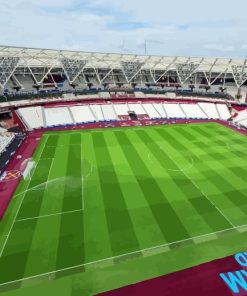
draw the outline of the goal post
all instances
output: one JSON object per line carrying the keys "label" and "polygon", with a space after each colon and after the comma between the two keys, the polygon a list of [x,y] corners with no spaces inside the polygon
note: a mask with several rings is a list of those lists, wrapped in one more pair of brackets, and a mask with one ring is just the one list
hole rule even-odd
{"label": "goal post", "polygon": [[31,177],[34,170],[36,166],[36,162],[31,158],[24,160],[21,165],[21,169],[23,178],[25,180],[30,180]]}

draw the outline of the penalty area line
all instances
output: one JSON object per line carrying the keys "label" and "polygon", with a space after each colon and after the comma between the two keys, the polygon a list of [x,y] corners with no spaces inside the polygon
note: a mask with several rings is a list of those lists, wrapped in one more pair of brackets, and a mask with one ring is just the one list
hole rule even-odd
{"label": "penalty area line", "polygon": [[233,230],[239,229],[245,227],[247,227],[247,224],[243,224],[235,227],[228,228],[218,231],[200,235],[177,241],[158,245],[151,247],[138,250],[132,252],[126,253],[119,255],[105,258],[97,260],[68,267],[44,273],[38,274],[31,276],[3,283],[0,283],[0,286],[9,285],[7,284],[12,284],[37,278],[45,276],[49,276],[54,274],[58,272],[61,272],[75,269],[80,267],[84,267],[101,263],[131,255],[142,253],[153,250],[161,248],[163,248],[176,244],[182,243],[190,240],[194,240],[205,237],[208,237]]}
{"label": "penalty area line", "polygon": [[26,218],[16,220],[15,222],[20,222],[24,221],[37,219],[49,217],[54,216],[66,214],[78,212],[82,212],[84,209],[82,208],[80,209],[74,210],[61,212],[50,214],[38,216]]}
{"label": "penalty area line", "polygon": [[[24,200],[25,196],[26,196],[26,192],[21,194],[23,194],[23,195],[21,199],[20,203],[18,207],[14,217],[8,233],[7,232],[6,240],[4,242],[0,252],[0,259],[2,256],[4,251],[9,238],[13,228],[18,215]],[[47,139],[43,147],[39,157],[40,158],[43,152],[46,145]],[[27,189],[30,186],[31,180],[33,178],[30,178],[29,182],[28,180]]]}

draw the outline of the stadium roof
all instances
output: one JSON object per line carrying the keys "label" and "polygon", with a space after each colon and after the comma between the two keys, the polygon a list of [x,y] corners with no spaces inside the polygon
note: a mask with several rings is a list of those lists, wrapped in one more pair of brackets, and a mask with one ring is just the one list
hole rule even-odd
{"label": "stadium roof", "polygon": [[44,66],[44,62],[50,65],[56,64],[57,66],[61,66],[60,60],[64,58],[80,60],[85,60],[89,63],[95,66],[119,66],[121,61],[139,61],[149,68],[162,68],[180,63],[191,63],[200,64],[200,68],[204,70],[210,70],[213,66],[215,71],[217,67],[220,70],[231,65],[238,65],[242,66],[246,64],[247,59],[233,58],[235,59],[227,58],[189,57],[170,56],[142,55],[131,54],[109,53],[88,52],[64,50],[44,49],[19,47],[5,46],[0,46],[0,57],[20,57],[20,61],[19,65],[24,65],[31,63],[35,66]]}
{"label": "stadium roof", "polygon": [[209,81],[212,73],[215,75],[213,76],[231,73],[237,85],[241,86],[247,78],[247,59],[243,59],[196,57],[162,56],[142,55],[127,54],[107,53],[88,52],[61,50],[28,48],[20,47],[0,46],[0,76],[4,72],[3,68],[9,68],[5,74],[5,78],[0,81],[2,85],[7,81],[7,76],[11,75],[17,68],[30,67],[62,68],[65,71],[73,68],[74,72],[80,73],[84,68],[105,69],[111,70],[116,69],[122,70],[126,76],[132,77],[142,70],[159,71],[163,71],[164,75],[169,71],[176,71],[180,79],[181,83],[185,82],[192,74],[199,72],[203,72]]}

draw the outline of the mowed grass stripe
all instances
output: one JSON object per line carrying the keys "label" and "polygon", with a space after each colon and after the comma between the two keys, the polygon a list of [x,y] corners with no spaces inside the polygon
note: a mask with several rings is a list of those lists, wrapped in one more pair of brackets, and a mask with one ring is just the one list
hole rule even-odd
{"label": "mowed grass stripe", "polygon": [[109,152],[111,156],[113,165],[128,209],[133,225],[135,229],[136,236],[138,237],[139,244],[142,249],[165,243],[166,241],[159,227],[143,193],[139,185],[135,175],[118,142],[113,131],[107,131],[107,133],[104,133],[105,139],[108,145]]}
{"label": "mowed grass stripe", "polygon": [[[207,225],[208,225],[212,232],[220,230],[225,227],[225,223],[221,224],[226,220],[222,216],[203,195],[200,190],[196,187],[180,168],[173,160],[170,155],[174,156],[175,152],[168,151],[170,150],[159,137],[157,137],[155,133],[150,131],[148,135],[145,131],[135,131],[146,145],[148,145],[151,151],[153,151],[155,157],[160,160],[161,164],[165,170],[168,168],[177,171],[177,176],[173,179],[177,187],[181,188],[181,189],[187,197],[187,199],[197,212],[199,216],[198,221],[202,218]],[[177,157],[181,157],[181,152],[177,151]],[[161,129],[155,129],[158,134]],[[203,234],[205,230],[202,229]]]}
{"label": "mowed grass stripe", "polygon": [[[241,211],[246,214],[247,208],[246,210],[247,201],[246,203],[247,197],[247,189],[240,189],[242,184],[231,182],[231,183],[227,180],[232,180],[233,178],[224,177],[224,175],[219,173],[220,169],[223,171],[229,171],[233,174],[240,179],[243,179],[238,177],[240,173],[240,170],[238,174],[238,172],[228,168],[223,166],[216,171],[217,165],[220,161],[216,158],[214,164],[208,162],[203,165],[208,169],[204,172],[204,176],[206,173],[208,182],[210,182],[219,190],[219,194],[212,195],[211,198],[215,204],[221,208],[223,212],[225,212],[228,216],[242,224],[246,222],[246,218],[241,213]],[[232,205],[236,207],[235,209],[231,208],[228,201],[230,201]],[[204,189],[207,190],[207,188]]]}
{"label": "mowed grass stripe", "polygon": [[[235,144],[237,140],[231,132],[231,130],[227,130],[227,135],[223,136],[218,134],[217,130],[209,130],[204,127],[206,126],[197,126],[192,129],[188,129],[185,133],[193,134],[196,138],[197,140],[198,136],[202,139],[205,144],[201,142],[202,146],[199,147],[202,148],[206,148],[207,153],[206,157],[208,160],[212,156],[216,159],[222,161],[226,160],[225,161],[225,163],[230,163],[237,157],[236,163],[237,162],[239,161],[239,155],[236,155],[233,151],[229,150],[229,143]],[[177,132],[182,131],[184,137],[184,133],[185,129],[181,127],[181,129],[176,130]],[[201,143],[199,142],[195,142],[197,146]],[[209,143],[211,143],[210,147]]]}
{"label": "mowed grass stripe", "polygon": [[47,215],[62,212],[63,210],[63,204],[64,192],[66,184],[66,175],[68,156],[69,150],[69,146],[61,147],[58,146],[56,149],[53,162],[52,167],[49,173],[49,178],[47,183],[45,187],[45,190],[40,211],[40,216]]}
{"label": "mowed grass stripe", "polygon": [[[199,150],[197,149],[198,143],[194,142],[190,143],[184,138],[182,132],[176,136],[176,130],[173,134],[177,138],[181,139],[186,146],[190,144],[191,148],[190,150],[192,156],[195,161],[194,171],[192,170],[189,172],[191,176],[202,190],[207,193],[209,198],[213,201],[216,206],[220,208],[223,213],[236,225],[245,224],[246,222],[246,215],[243,210],[243,203],[245,203],[246,199],[241,192],[237,189],[233,190],[232,183],[227,182],[226,184],[222,177],[228,169],[228,168],[221,165],[222,160],[216,159],[213,162],[213,157],[211,156],[211,161],[206,160],[199,165],[197,159]],[[224,185],[219,185],[223,182],[218,183],[218,180],[215,179],[215,174],[223,181]],[[198,180],[198,178],[203,178],[207,181]],[[214,130],[211,130],[213,137],[214,135]],[[200,150],[205,150],[208,148],[206,147]],[[200,135],[196,134],[196,137],[200,137]],[[226,135],[226,141],[228,139]],[[241,208],[237,207],[241,205]],[[230,189],[229,193],[227,191]],[[210,135],[207,136],[210,138]],[[211,164],[211,167],[208,166]],[[239,202],[239,204],[235,205]],[[239,196],[236,198],[234,197]]]}
{"label": "mowed grass stripe", "polygon": [[78,134],[70,135],[70,144],[68,153],[67,166],[66,176],[64,182],[65,182],[65,186],[62,211],[70,211],[80,209],[82,208],[82,177],[81,166],[82,168],[81,159],[81,145],[73,145],[76,140],[79,144],[81,140],[81,136],[82,135]]}
{"label": "mowed grass stripe", "polygon": [[17,220],[26,218],[39,216],[40,209],[45,189],[46,181],[47,183],[49,171],[52,163],[52,159],[41,159],[38,163],[31,180],[28,187],[28,191],[25,194],[25,196],[18,214],[17,216]]}
{"label": "mowed grass stripe", "polygon": [[55,146],[56,148],[58,141],[59,136],[58,134],[54,135],[49,135],[49,132],[48,134],[48,139],[46,143],[47,146]]}
{"label": "mowed grass stripe", "polygon": [[[220,168],[225,171],[225,178],[231,179],[232,183],[232,184],[236,184],[239,188],[245,188],[246,186],[246,182],[241,180],[241,178],[239,178],[239,174],[235,174],[231,169],[231,166],[233,166],[238,163],[240,167],[242,163],[240,158],[236,159],[235,161],[235,156],[229,149],[227,153],[221,153],[225,151],[223,150],[219,147],[212,145],[211,149],[212,153],[208,156],[210,157],[216,162],[217,162]],[[201,135],[200,134],[203,129],[203,127],[198,128],[197,126],[197,129],[191,130],[191,134],[194,134],[197,138],[197,135]],[[222,142],[224,143],[224,147],[222,148],[226,148],[228,146],[226,144],[229,139],[231,135],[231,133],[229,133],[229,138],[227,135],[223,138]],[[207,137],[210,137],[210,132],[207,132]],[[197,145],[197,142],[192,144]]]}
{"label": "mowed grass stripe", "polygon": [[[15,223],[9,236],[8,241],[1,258],[0,259],[0,284],[11,281],[17,280],[23,278],[25,271],[26,265],[28,258],[31,244],[36,226],[36,219],[31,221],[26,221]],[[21,285],[21,283],[18,284]]]}
{"label": "mowed grass stripe", "polygon": [[[1,250],[2,242],[4,242],[6,238],[5,236],[9,231],[14,220],[18,209],[26,190],[27,190],[29,184],[29,180],[25,180],[22,178],[16,190],[9,206],[8,207],[7,211],[4,216],[4,219],[1,221],[0,226],[0,233],[1,233],[0,237],[3,236],[1,241],[0,244],[0,248]],[[37,160],[39,155],[41,155],[41,153],[46,143],[47,137],[43,136],[40,140],[39,144],[36,149],[32,157],[35,160]]]}
{"label": "mowed grass stripe", "polygon": [[[56,269],[61,269],[84,263],[85,261],[84,238],[84,227],[83,210],[78,212],[68,213],[63,213],[61,216],[61,220],[56,262]],[[79,209],[82,209],[82,186],[81,157],[81,149],[80,145],[73,145],[75,141],[81,143],[81,134],[70,134],[70,143],[68,155],[66,177],[62,212],[71,211]]]}
{"label": "mowed grass stripe", "polygon": [[[216,161],[212,162],[207,161],[203,163],[202,162],[203,168],[198,171],[194,171],[194,174],[190,173],[192,177],[198,185],[204,192],[208,193],[208,196],[216,206],[220,208],[223,213],[228,217],[235,223],[237,222],[244,221],[241,223],[245,223],[246,220],[240,209],[237,208],[233,209],[233,204],[227,196],[226,192],[230,190],[231,194],[232,192],[235,197],[239,191],[225,178],[223,176],[227,170],[227,166],[224,170],[218,159],[214,159]],[[195,153],[194,145],[195,147],[197,143],[187,143],[191,145],[191,151],[193,159],[196,160],[197,156]],[[200,175],[204,177],[207,182],[200,182],[196,181],[196,180]],[[182,132],[177,138],[185,144],[187,140],[183,138]],[[213,187],[216,188],[216,192],[212,193]],[[196,138],[200,136],[196,134]],[[198,166],[196,164],[195,168]],[[214,134],[214,131],[211,133]]]}
{"label": "mowed grass stripe", "polygon": [[[212,170],[213,172],[214,173],[210,174],[210,178],[213,179],[216,174],[216,177],[221,179],[223,184],[223,185],[217,183],[216,181],[216,185],[220,185],[220,191],[222,191],[222,186],[224,187],[224,191],[228,192],[235,191],[242,191],[242,189],[247,189],[246,182],[244,178],[240,177],[240,175],[236,170],[232,169],[232,166],[234,166],[235,162],[233,162],[231,158],[227,159],[228,164],[230,164],[229,168],[222,159],[218,159],[218,157],[214,158],[214,156],[212,153],[211,158],[213,161],[213,163],[207,161],[206,165],[204,165],[208,170],[208,171]],[[242,165],[241,159],[239,159],[239,169],[241,169],[240,165]],[[219,171],[224,171],[224,174],[219,174]],[[194,131],[195,135],[199,133],[199,131]],[[214,150],[217,155],[217,148]],[[193,143],[192,145],[197,145],[197,143]],[[228,180],[231,180],[231,183],[228,182]],[[226,140],[224,141],[227,141],[227,137],[226,135]],[[245,176],[244,172],[242,176]]]}
{"label": "mowed grass stripe", "polygon": [[145,164],[145,161],[136,150],[132,144],[128,136],[124,132],[120,132],[116,131],[115,134],[122,149],[125,155],[128,160],[130,166],[136,177],[140,187],[145,197],[162,232],[167,242],[174,242],[180,240],[186,239],[190,237],[187,231],[174,210],[171,205],[155,180],[150,173]]}
{"label": "mowed grass stripe", "polygon": [[[210,203],[210,202],[202,193],[193,183],[183,172],[184,176],[187,179],[183,180],[175,179],[177,186],[180,186],[187,194],[189,200],[194,207],[207,223],[214,231],[218,231],[227,228],[231,228],[232,226],[226,219],[217,209],[215,206]],[[170,131],[161,128],[153,129],[153,133],[160,135],[161,137],[167,144],[164,144],[164,148],[167,149],[167,156],[171,155],[175,156],[177,155],[181,158],[181,154],[176,150],[176,146],[184,149],[184,145],[173,136],[171,135]],[[179,170],[179,165],[178,168]]]}
{"label": "mowed grass stripe", "polygon": [[[160,171],[162,174],[162,178],[160,182],[158,175],[156,179],[160,184],[164,188],[167,199],[175,210],[181,221],[191,236],[196,236],[200,235],[204,233],[209,233],[213,231],[211,227],[206,222],[198,212],[191,204],[188,197],[188,193],[184,189],[177,185],[176,180],[183,180],[186,184],[186,182],[191,183],[187,178],[180,170],[176,165],[160,147],[160,142],[156,139],[150,138],[150,131],[140,130],[136,130],[135,133],[138,140],[146,146],[147,151],[142,151],[143,154],[149,155],[147,159],[146,165],[149,166],[151,165],[156,172]],[[139,144],[135,146],[140,150]],[[159,166],[157,168],[156,162]]]}
{"label": "mowed grass stripe", "polygon": [[[24,277],[28,277],[34,275],[56,270],[56,260],[57,248],[59,240],[60,223],[61,217],[60,215],[59,215],[38,219],[30,248],[28,259],[26,265]],[[54,159],[50,172],[48,181],[46,185],[40,210],[40,216],[62,212],[64,187],[64,176],[66,172],[68,151],[69,147],[57,147],[55,152]]]}
{"label": "mowed grass stripe", "polygon": [[70,134],[72,133],[63,133],[59,132],[59,137],[57,143],[57,147],[60,146],[61,148],[67,146],[71,145],[70,144],[71,139],[70,138]]}
{"label": "mowed grass stripe", "polygon": [[[56,263],[57,247],[59,239],[60,233],[59,234],[60,226],[60,215],[48,217],[45,218],[37,219],[35,230],[34,229],[32,240],[30,245],[24,273],[22,277],[28,277],[44,273],[51,271],[56,270]],[[23,223],[22,221],[18,223]]]}
{"label": "mowed grass stripe", "polygon": [[120,186],[113,166],[111,157],[107,148],[107,144],[104,137],[102,133],[93,133],[92,136],[95,149],[95,153],[98,166],[98,170],[100,179],[101,189],[104,201],[104,205],[108,228],[112,251],[113,255],[115,256],[126,253],[136,251],[140,248],[138,240],[136,236],[135,232]]}
{"label": "mowed grass stripe", "polygon": [[112,253],[111,246],[104,207],[103,193],[101,192],[100,178],[98,170],[98,165],[96,161],[95,151],[91,133],[82,133],[82,161],[83,183],[84,212],[84,218],[85,258],[85,262],[90,262],[104,258],[112,257]]}
{"label": "mowed grass stripe", "polygon": [[[19,222],[15,222],[12,229],[7,242],[1,258],[0,259],[0,270],[6,271],[0,273],[0,283],[2,283],[19,279],[23,277],[25,273],[26,264],[28,259],[30,248],[35,230],[37,221],[37,219],[25,221]],[[31,191],[24,192],[25,196],[22,204],[16,219],[29,217],[34,215],[38,215],[43,195],[43,189],[35,191],[31,195]],[[50,159],[43,160],[39,161],[37,166],[31,179],[29,183],[28,189],[32,188],[37,185],[46,182],[48,177],[48,172],[50,168],[51,163]]]}
{"label": "mowed grass stripe", "polygon": [[56,270],[71,267],[85,263],[85,254],[84,245],[85,245],[84,238],[84,230],[83,211],[78,212],[70,213],[65,213],[61,215],[61,220],[59,236],[59,241],[57,250],[56,263]]}

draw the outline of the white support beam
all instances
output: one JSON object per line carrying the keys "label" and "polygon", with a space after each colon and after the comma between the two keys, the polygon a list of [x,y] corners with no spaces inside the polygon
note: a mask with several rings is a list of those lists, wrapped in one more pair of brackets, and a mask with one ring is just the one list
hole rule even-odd
{"label": "white support beam", "polygon": [[190,57],[186,63],[176,63],[176,70],[179,78],[182,85],[192,76],[201,65],[204,59],[203,57],[199,62],[192,62]]}
{"label": "white support beam", "polygon": [[155,80],[155,82],[156,84],[159,80],[160,79],[165,75],[166,75],[166,73],[170,70],[173,65],[175,65],[175,63],[178,58],[179,57],[175,57],[172,62],[168,64],[165,68],[165,70],[162,74],[162,75],[159,76],[158,79]]}
{"label": "white support beam", "polygon": [[10,78],[14,73],[16,68],[17,68],[19,61],[20,60],[19,57],[0,57],[0,85],[3,89]]}
{"label": "white support beam", "polygon": [[145,63],[137,61],[124,61],[126,62],[121,62],[122,68],[123,71],[125,76],[128,83],[130,83],[133,79],[140,71],[142,67]]}
{"label": "white support beam", "polygon": [[235,65],[233,64],[231,65],[232,71],[233,76],[235,81],[238,88],[247,80],[247,67],[246,65],[247,61],[246,58],[243,65]]}
{"label": "white support beam", "polygon": [[85,60],[72,59],[66,58],[60,59],[61,65],[70,83],[72,84],[81,73],[84,69],[87,63],[87,61]]}

